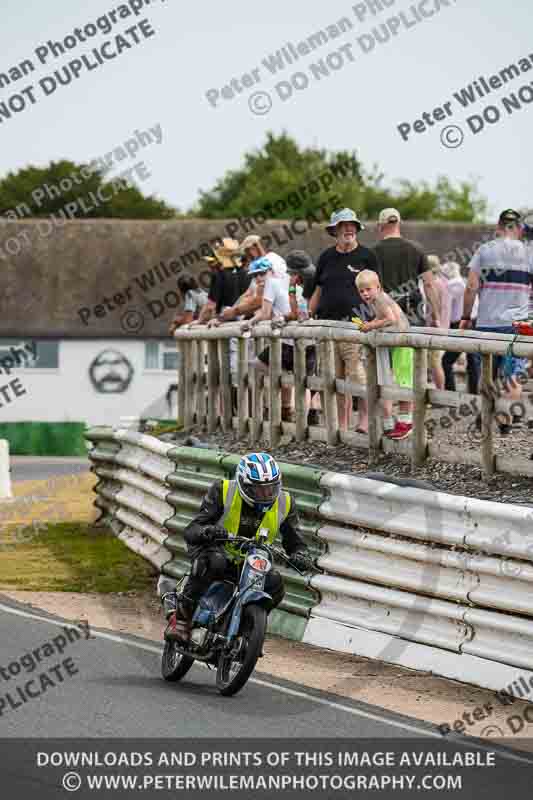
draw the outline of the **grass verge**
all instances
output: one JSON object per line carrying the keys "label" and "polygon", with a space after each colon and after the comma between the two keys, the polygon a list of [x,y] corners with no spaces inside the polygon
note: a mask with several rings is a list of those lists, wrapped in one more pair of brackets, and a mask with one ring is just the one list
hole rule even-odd
{"label": "grass verge", "polygon": [[87,592],[109,593],[153,589],[156,571],[148,562],[130,550],[107,529],[95,527],[87,523],[65,522],[42,525],[38,531],[30,527],[17,531],[15,536],[2,536],[0,543],[0,590]]}

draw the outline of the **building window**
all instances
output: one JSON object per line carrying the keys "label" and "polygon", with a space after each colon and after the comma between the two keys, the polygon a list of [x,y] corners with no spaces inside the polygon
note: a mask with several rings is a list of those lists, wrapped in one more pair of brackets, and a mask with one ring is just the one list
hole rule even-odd
{"label": "building window", "polygon": [[174,342],[162,342],[153,341],[145,343],[145,369],[150,370],[176,371],[178,368],[178,354],[176,350],[176,346]]}
{"label": "building window", "polygon": [[[16,363],[13,369],[23,368],[26,369],[44,369],[57,370],[59,367],[59,341],[39,340],[0,339],[0,361],[5,358],[12,358]],[[33,354],[36,349],[36,357],[34,358]]]}

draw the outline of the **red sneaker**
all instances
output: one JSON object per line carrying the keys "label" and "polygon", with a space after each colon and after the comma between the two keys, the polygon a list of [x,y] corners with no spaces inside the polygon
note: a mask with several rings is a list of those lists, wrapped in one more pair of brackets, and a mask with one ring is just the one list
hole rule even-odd
{"label": "red sneaker", "polygon": [[395,441],[402,440],[410,436],[412,432],[412,427],[413,427],[411,423],[405,423],[398,421],[396,424],[395,428],[389,437]]}

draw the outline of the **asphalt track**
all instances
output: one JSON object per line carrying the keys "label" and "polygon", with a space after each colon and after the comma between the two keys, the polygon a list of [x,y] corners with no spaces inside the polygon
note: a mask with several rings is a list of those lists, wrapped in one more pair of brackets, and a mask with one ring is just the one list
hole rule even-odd
{"label": "asphalt track", "polygon": [[[195,664],[184,680],[176,684],[166,683],[160,676],[161,646],[156,642],[109,631],[91,629],[89,639],[84,633],[63,645],[63,652],[44,656],[30,673],[25,666],[16,676],[0,677],[0,697],[20,686],[69,657],[77,672],[61,681],[54,677],[55,685],[36,698],[24,702],[17,696],[20,707],[13,709],[8,702],[0,718],[0,737],[29,737],[46,735],[50,737],[225,737],[232,731],[245,738],[277,737],[281,733],[303,738],[390,738],[407,737],[443,739],[435,726],[373,706],[304,687],[257,672],[235,698],[222,698],[216,689],[213,671]],[[3,669],[62,634],[64,626],[71,624],[58,617],[11,600],[0,594],[0,665]],[[509,759],[533,764],[533,758],[509,751]]]}
{"label": "asphalt track", "polygon": [[[359,737],[384,738],[410,734],[414,736],[439,736],[432,727],[385,711],[306,689],[268,676],[258,676],[234,699],[221,698],[215,686],[214,673],[197,664],[180,684],[167,684],[160,676],[161,646],[154,642],[103,631],[92,631],[89,640],[84,636],[68,644],[63,651],[42,660],[31,674],[22,669],[16,677],[0,680],[1,695],[70,657],[80,672],[62,680],[50,675],[56,684],[38,697],[24,702],[17,696],[20,707],[13,709],[8,704],[0,718],[0,737],[32,737],[45,731],[49,737],[226,737],[229,731],[238,731],[241,737],[276,737],[283,731],[295,737]],[[61,634],[62,623],[59,619],[18,604],[0,596],[0,666],[6,666]]]}
{"label": "asphalt track", "polygon": [[[475,793],[453,792],[455,798],[484,796],[488,800],[501,795],[502,788],[513,790],[514,799],[529,796],[533,770],[533,757],[494,743],[461,737],[443,737],[435,726],[367,704],[307,688],[295,682],[284,681],[260,672],[260,668],[235,698],[222,698],[215,687],[215,673],[196,663],[183,681],[173,684],[164,682],[160,673],[162,647],[159,643],[105,630],[91,630],[88,639],[83,633],[67,641],[64,630],[66,621],[0,595],[0,754],[0,772],[8,782],[3,786],[25,796],[39,796],[41,800],[69,795],[59,788],[56,777],[35,770],[34,747],[54,746],[54,740],[73,743],[90,740],[103,747],[105,743],[147,740],[191,747],[215,741],[230,747],[236,739],[249,743],[284,738],[308,748],[308,740],[352,743],[367,740],[371,749],[418,746],[441,750],[452,745],[458,751],[497,752],[505,770],[499,777],[487,770],[476,773],[483,785],[476,786]],[[19,480],[69,473],[87,468],[81,459],[76,464],[58,460],[32,459],[14,467]],[[391,793],[375,791],[376,797],[405,797],[404,791]],[[448,792],[422,792],[419,796],[448,797]],[[352,796],[344,793],[322,794],[313,793],[315,797]],[[114,798],[137,793],[113,791]],[[204,792],[203,797],[228,796],[224,794]],[[97,792],[90,796],[108,796],[108,792]],[[519,790],[527,785],[526,795]],[[152,793],[161,798],[167,793]]]}
{"label": "asphalt track", "polygon": [[[53,776],[36,770],[35,750],[62,748],[71,741],[73,750],[116,742],[123,750],[125,740],[143,740],[143,748],[150,747],[149,740],[167,743],[170,748],[198,746],[203,741],[238,748],[233,736],[253,749],[255,740],[290,740],[308,748],[313,740],[335,742],[368,740],[369,748],[418,747],[477,751],[482,755],[497,750],[503,770],[496,795],[495,773],[479,769],[475,779],[483,782],[477,788],[487,799],[501,795],[502,787],[515,787],[514,798],[528,797],[533,773],[533,757],[473,739],[444,739],[434,726],[372,706],[309,689],[257,672],[235,698],[222,698],[215,687],[214,673],[197,664],[180,684],[167,684],[160,676],[161,645],[154,642],[96,629],[69,642],[63,634],[66,621],[0,596],[0,750],[2,766],[0,770],[18,795],[48,797],[64,796]],[[407,796],[402,792],[378,792],[375,796],[397,798]],[[38,650],[41,662],[32,665],[26,656]],[[455,798],[475,796],[458,790],[452,794]],[[27,681],[32,679],[31,698],[26,695]],[[447,796],[444,792],[426,792],[425,796]],[[218,793],[204,792],[203,797],[225,796]],[[114,792],[113,797],[131,796],[122,792]],[[519,790],[528,786],[526,795]],[[46,673],[48,680],[39,682]]]}
{"label": "asphalt track", "polygon": [[89,471],[91,465],[88,459],[84,458],[68,457],[59,457],[53,458],[49,457],[13,456],[10,458],[11,478],[12,482],[16,482],[32,480],[45,480],[51,477],[63,476],[81,473]]}

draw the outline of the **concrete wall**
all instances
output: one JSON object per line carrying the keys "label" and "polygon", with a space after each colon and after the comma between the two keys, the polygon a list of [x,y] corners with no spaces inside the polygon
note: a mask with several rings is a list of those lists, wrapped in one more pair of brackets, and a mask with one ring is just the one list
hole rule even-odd
{"label": "concrete wall", "polygon": [[[83,220],[67,222],[56,228],[47,220],[28,220],[16,222],[0,221],[0,336],[119,337],[165,336],[168,323],[174,312],[171,306],[178,302],[176,279],[181,270],[203,275],[204,282],[208,277],[202,257],[208,253],[209,242],[232,233],[239,240],[251,231],[266,236],[271,248],[284,256],[293,248],[308,250],[314,258],[333,241],[317,223],[310,227],[302,220],[295,226],[290,223],[273,222],[258,226],[236,222],[190,220],[160,221]],[[462,263],[467,263],[475,243],[487,238],[491,227],[462,224],[405,223],[403,231],[405,236],[418,240],[428,252],[451,256]],[[375,242],[375,226],[369,225],[361,237],[362,242],[370,246]]]}

